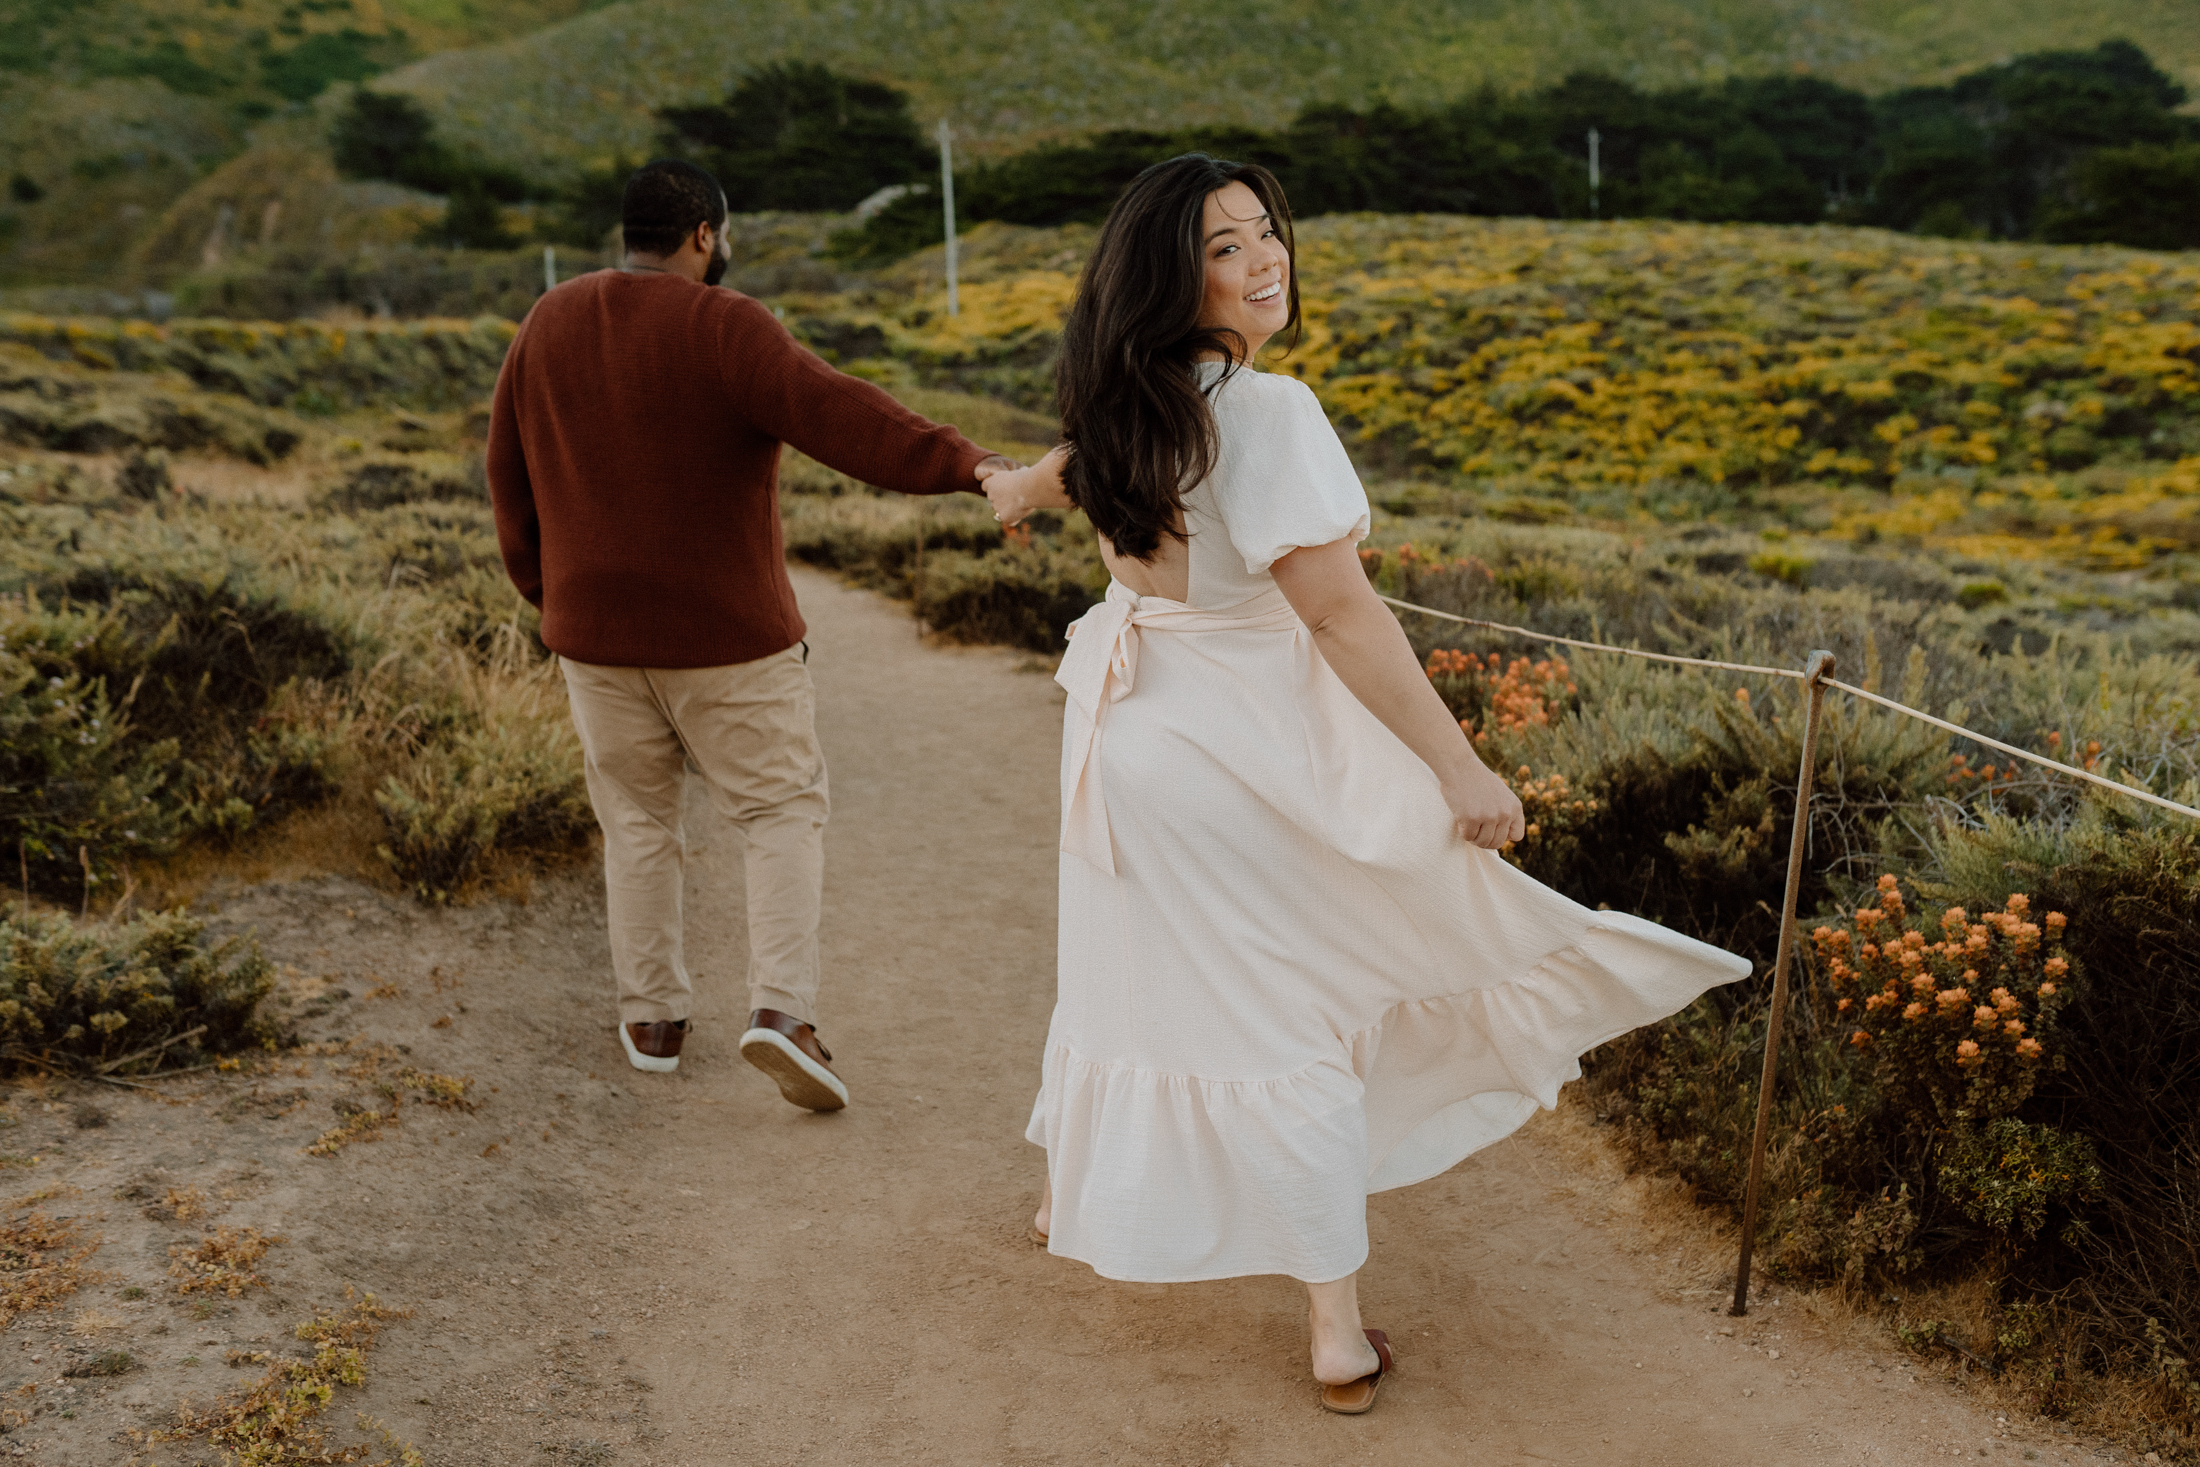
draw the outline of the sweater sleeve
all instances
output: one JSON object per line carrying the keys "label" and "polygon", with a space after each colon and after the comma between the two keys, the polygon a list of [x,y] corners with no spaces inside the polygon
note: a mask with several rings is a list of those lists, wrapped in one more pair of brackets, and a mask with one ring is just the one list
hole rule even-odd
{"label": "sweater sleeve", "polygon": [[507,573],[522,597],[539,609],[543,603],[541,530],[518,422],[516,381],[526,335],[524,329],[514,339],[501,366],[494,392],[486,449],[486,469],[499,547]]}
{"label": "sweater sleeve", "polygon": [[760,429],[832,468],[877,488],[918,496],[979,491],[974,469],[990,453],[949,425],[936,424],[908,410],[878,386],[836,370],[799,342],[764,305],[748,297],[731,293],[722,323],[722,361],[728,393],[737,409]]}

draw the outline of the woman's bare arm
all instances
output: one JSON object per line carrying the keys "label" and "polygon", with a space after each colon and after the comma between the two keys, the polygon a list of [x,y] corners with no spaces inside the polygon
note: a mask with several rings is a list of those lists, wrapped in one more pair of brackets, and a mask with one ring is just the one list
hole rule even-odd
{"label": "woman's bare arm", "polygon": [[1525,825],[1521,802],[1501,778],[1486,767],[1420,667],[1397,620],[1375,594],[1360,563],[1353,539],[1295,550],[1275,562],[1270,571],[1289,602],[1311,632],[1322,655],[1350,692],[1436,774],[1460,835],[1480,847],[1495,849],[1523,837]]}
{"label": "woman's bare arm", "polygon": [[1034,511],[1041,509],[1066,509],[1074,507],[1063,488],[1061,474],[1068,457],[1066,446],[1056,446],[1036,464],[1027,467],[989,471],[985,463],[978,467],[978,479],[998,518],[1006,525],[1013,526]]}

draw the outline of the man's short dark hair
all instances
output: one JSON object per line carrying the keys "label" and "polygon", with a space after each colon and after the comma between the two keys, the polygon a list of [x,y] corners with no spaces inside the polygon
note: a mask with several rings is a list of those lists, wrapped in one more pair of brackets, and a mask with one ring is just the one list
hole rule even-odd
{"label": "man's short dark hair", "polygon": [[721,226],[727,219],[728,203],[722,188],[710,173],[690,163],[672,158],[651,161],[630,176],[622,198],[622,238],[627,250],[659,256],[673,254],[699,225]]}

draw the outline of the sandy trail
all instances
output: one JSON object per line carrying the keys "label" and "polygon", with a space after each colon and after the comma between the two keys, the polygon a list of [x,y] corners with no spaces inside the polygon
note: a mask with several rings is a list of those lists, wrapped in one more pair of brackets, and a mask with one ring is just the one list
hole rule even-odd
{"label": "sandy trail", "polygon": [[[739,841],[697,796],[691,807],[691,963],[699,978],[698,1028],[676,1077],[632,1073],[614,1040],[600,888],[589,870],[549,883],[532,902],[432,913],[349,880],[275,884],[233,894],[221,920],[257,930],[271,955],[349,990],[308,1032],[407,1047],[402,1062],[473,1077],[486,1103],[470,1116],[412,1105],[379,1142],[311,1160],[300,1149],[332,1121],[328,1100],[368,1091],[350,1056],[300,1063],[278,1076],[171,1081],[172,1098],[117,1093],[109,1125],[75,1133],[34,1103],[16,1147],[48,1144],[109,1241],[100,1261],[117,1272],[96,1299],[145,1366],[8,1438],[54,1464],[121,1461],[118,1430],[156,1424],[186,1390],[202,1400],[241,1379],[216,1365],[224,1349],[281,1348],[289,1326],[352,1284],[417,1313],[384,1333],[363,1391],[344,1396],[438,1464],[1121,1463],[1903,1463],[1980,1456],[2093,1461],[2096,1452],[2042,1428],[2006,1428],[1944,1384],[1787,1303],[1728,1321],[1703,1278],[1629,1246],[1630,1209],[1579,1121],[1548,1117],[1435,1181],[1374,1198],[1365,1313],[1398,1341],[1401,1370],[1370,1417],[1322,1413],[1306,1371],[1302,1290],[1282,1278],[1167,1287],[1114,1284],[1027,1241],[1042,1156],[1021,1140],[1051,998],[1059,690],[1013,652],[921,646],[900,609],[809,574],[801,576],[833,786],[823,1029],[856,1100],[837,1117],[794,1111],[734,1051],[744,1009]],[[217,1222],[283,1233],[266,1262],[273,1287],[201,1318],[163,1282],[168,1246],[197,1232],[110,1198],[145,1183],[202,1186]],[[41,1376],[23,1357],[59,1347],[67,1310],[12,1330],[13,1381]],[[147,1461],[198,1461],[204,1448],[162,1447]],[[130,1277],[151,1297],[115,1303]]]}

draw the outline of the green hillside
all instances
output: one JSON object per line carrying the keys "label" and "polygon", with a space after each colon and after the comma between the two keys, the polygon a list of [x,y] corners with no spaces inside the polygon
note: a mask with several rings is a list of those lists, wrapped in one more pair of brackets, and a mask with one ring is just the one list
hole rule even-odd
{"label": "green hillside", "polygon": [[[1310,103],[1435,102],[1484,86],[1515,93],[1591,68],[1648,88],[1748,74],[1806,72],[1870,91],[1946,77],[2023,52],[2130,37],[2173,75],[2200,85],[2200,13],[2178,0],[2104,0],[2085,8],[2039,0],[1816,0],[1214,0],[1201,7],[991,0],[954,5],[884,0],[267,0],[0,0],[0,284],[145,285],[153,253],[173,267],[249,239],[345,250],[379,236],[350,222],[403,202],[336,192],[221,224],[227,193],[185,205],[186,221],[164,217],[216,169],[274,178],[303,149],[319,148],[331,99],[360,77],[422,98],[448,141],[543,180],[652,147],[654,108],[722,97],[740,75],[773,59],[803,58],[909,89],[923,122],[950,117],[975,153],[1001,153],[1036,140],[1119,126],[1279,125]],[[179,254],[174,241],[150,246],[188,222],[197,232]]]}
{"label": "green hillside", "polygon": [[1312,101],[1430,102],[1486,85],[1507,91],[1548,84],[1577,69],[1600,69],[1645,86],[1799,69],[1871,91],[1932,80],[2026,51],[2130,37],[2182,80],[2200,82],[2200,14],[2176,0],[2102,0],[2083,8],[2046,0],[1950,0],[1928,7],[1897,0],[1507,0],[1214,0],[1200,7],[1038,3],[1028,0],[920,6],[901,0],[626,0],[507,44],[433,56],[387,79],[428,101],[452,136],[510,164],[537,167],[646,149],[654,106],[723,94],[741,73],[769,60],[800,57],[909,88],[926,119],[949,115],[979,148],[1102,127],[1219,122],[1275,126]]}
{"label": "green hillside", "polygon": [[364,78],[453,47],[476,46],[525,34],[585,10],[584,0],[0,0],[0,195],[0,279],[114,284],[138,238],[198,177],[244,151],[254,128],[318,132],[311,105],[328,87]]}

